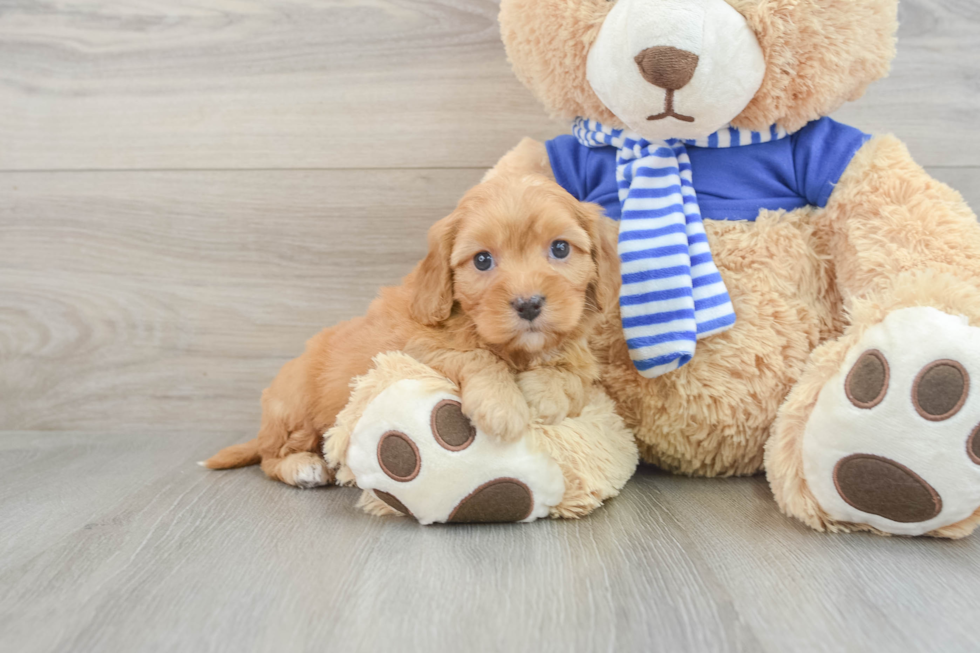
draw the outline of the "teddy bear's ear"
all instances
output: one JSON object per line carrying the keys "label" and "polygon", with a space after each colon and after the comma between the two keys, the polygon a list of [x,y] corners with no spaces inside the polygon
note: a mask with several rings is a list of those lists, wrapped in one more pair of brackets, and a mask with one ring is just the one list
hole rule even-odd
{"label": "teddy bear's ear", "polygon": [[450,258],[456,231],[457,217],[456,211],[433,225],[428,232],[428,244],[429,250],[425,258],[418,265],[412,275],[411,282],[413,295],[410,309],[412,317],[420,323],[431,326],[446,320],[452,312],[453,300],[452,272]]}
{"label": "teddy bear's ear", "polygon": [[766,75],[754,98],[732,124],[737,127],[759,131],[777,123],[791,133],[799,130],[809,122],[830,114],[845,102],[859,99],[871,83],[886,76],[895,54],[898,0],[799,0],[795,2],[780,0],[726,0],[743,15],[759,41],[766,64]]}
{"label": "teddy bear's ear", "polygon": [[499,19],[502,39],[516,76],[546,107],[553,116],[570,120],[578,116],[585,116],[615,127],[624,127],[596,95],[586,77],[588,53],[607,15],[615,3],[608,0],[501,0]]}

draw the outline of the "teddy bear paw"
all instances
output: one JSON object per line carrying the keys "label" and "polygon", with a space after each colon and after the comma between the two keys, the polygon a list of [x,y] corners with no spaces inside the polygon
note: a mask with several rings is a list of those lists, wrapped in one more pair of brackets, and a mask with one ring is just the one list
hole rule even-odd
{"label": "teddy bear paw", "polygon": [[832,520],[868,525],[884,532],[903,535],[923,535],[966,519],[980,507],[980,329],[968,325],[966,318],[953,316],[926,306],[899,310],[866,331],[861,341],[847,353],[841,371],[822,388],[804,432],[803,451],[804,474],[815,499]]}
{"label": "teddy bear paw", "polygon": [[525,437],[509,443],[489,436],[474,426],[462,411],[459,397],[443,392],[430,392],[420,380],[404,379],[389,386],[368,405],[352,431],[347,456],[347,464],[361,489],[371,491],[380,500],[398,512],[415,517],[422,524],[453,522],[529,522],[548,515],[564,496],[564,479],[556,462],[544,453],[531,450]]}

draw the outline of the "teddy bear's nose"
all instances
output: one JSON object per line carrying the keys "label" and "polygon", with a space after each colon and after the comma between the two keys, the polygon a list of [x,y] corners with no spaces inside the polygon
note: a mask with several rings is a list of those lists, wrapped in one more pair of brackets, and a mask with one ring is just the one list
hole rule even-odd
{"label": "teddy bear's nose", "polygon": [[676,91],[688,84],[693,77],[699,61],[698,55],[690,52],[669,46],[655,46],[643,50],[635,57],[635,61],[639,68],[643,77],[652,84],[669,91]]}

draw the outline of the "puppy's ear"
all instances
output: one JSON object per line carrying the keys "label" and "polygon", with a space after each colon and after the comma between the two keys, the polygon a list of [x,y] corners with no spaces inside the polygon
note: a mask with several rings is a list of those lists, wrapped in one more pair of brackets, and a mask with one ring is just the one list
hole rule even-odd
{"label": "puppy's ear", "polygon": [[453,300],[452,270],[450,264],[450,257],[455,237],[457,219],[455,212],[434,224],[428,232],[428,244],[429,250],[426,257],[415,269],[411,314],[416,321],[432,327],[448,318],[452,310]]}
{"label": "puppy's ear", "polygon": [[605,216],[602,208],[595,204],[581,203],[578,208],[579,220],[584,229],[589,233],[592,244],[591,256],[597,267],[597,278],[590,289],[600,312],[617,303],[621,282],[618,249],[618,224]]}

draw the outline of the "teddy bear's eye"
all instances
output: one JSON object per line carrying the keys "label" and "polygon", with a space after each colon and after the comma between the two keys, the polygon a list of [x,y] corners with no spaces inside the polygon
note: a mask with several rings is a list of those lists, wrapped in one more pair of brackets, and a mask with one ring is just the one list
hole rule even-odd
{"label": "teddy bear's eye", "polygon": [[477,269],[481,271],[488,271],[493,265],[493,259],[491,254],[486,251],[482,251],[474,256],[474,264]]}

